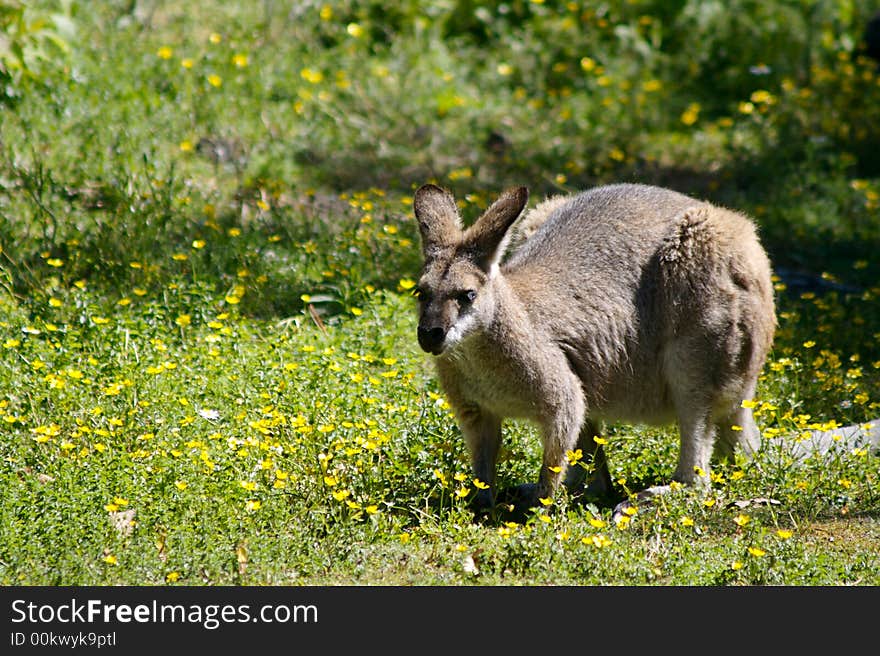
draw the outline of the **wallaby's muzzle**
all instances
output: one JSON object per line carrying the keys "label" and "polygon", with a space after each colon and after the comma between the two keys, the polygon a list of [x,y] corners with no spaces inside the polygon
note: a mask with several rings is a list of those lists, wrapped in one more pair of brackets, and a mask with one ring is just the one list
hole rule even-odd
{"label": "wallaby's muzzle", "polygon": [[442,327],[436,326],[427,328],[420,325],[417,330],[418,340],[420,347],[425,351],[437,356],[442,352],[446,334]]}

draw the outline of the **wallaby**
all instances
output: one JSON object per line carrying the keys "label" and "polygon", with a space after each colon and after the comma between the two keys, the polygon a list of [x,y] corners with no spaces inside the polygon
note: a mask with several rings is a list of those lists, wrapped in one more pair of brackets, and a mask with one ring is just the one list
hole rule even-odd
{"label": "wallaby", "polygon": [[[508,188],[470,227],[464,228],[453,195],[430,183],[416,190],[414,208],[421,234],[424,265],[416,290],[419,301],[418,343],[433,356],[438,377],[470,452],[473,475],[487,485],[474,498],[479,509],[495,506],[497,460],[503,417],[531,419],[541,429],[543,460],[537,484],[518,486],[519,497],[531,505],[554,494],[561,481],[576,492],[587,482],[585,467],[567,467],[567,452],[579,449],[593,465],[588,490],[599,495],[611,493],[611,479],[598,437],[602,420],[660,424],[677,422],[680,434],[679,458],[672,480],[699,486],[708,483],[711,456],[731,457],[737,444],[748,456],[758,449],[761,437],[750,410],[741,402],[752,398],[776,328],[770,264],[752,222],[743,215],[663,188],[637,184],[616,184],[542,202],[512,228],[529,200],[526,187]],[[670,489],[661,485],[639,493],[643,499]],[[623,501],[614,511],[617,518],[629,502]],[[505,257],[511,238],[519,244]]]}

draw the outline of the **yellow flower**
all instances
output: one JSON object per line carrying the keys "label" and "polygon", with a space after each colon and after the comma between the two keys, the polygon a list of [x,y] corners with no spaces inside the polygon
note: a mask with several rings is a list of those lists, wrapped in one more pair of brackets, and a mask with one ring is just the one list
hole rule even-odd
{"label": "yellow flower", "polygon": [[169,60],[173,55],[173,51],[170,47],[166,46],[161,46],[157,51],[157,55],[160,59]]}
{"label": "yellow flower", "polygon": [[701,106],[697,103],[691,103],[681,115],[680,119],[682,123],[688,126],[693,125],[698,119]]}
{"label": "yellow flower", "polygon": [[357,38],[363,35],[364,30],[359,24],[355,23],[349,23],[346,28],[347,33],[351,36]]}
{"label": "yellow flower", "polygon": [[187,314],[180,314],[175,320],[176,324],[181,327],[188,327],[191,323],[191,315]]}
{"label": "yellow flower", "polygon": [[479,489],[488,489],[490,486],[479,479],[475,478],[473,481],[474,485]]}
{"label": "yellow flower", "polygon": [[769,91],[763,90],[757,90],[751,94],[750,98],[751,102],[759,104],[764,103],[769,104],[774,101],[774,97]]}
{"label": "yellow flower", "polygon": [[222,79],[219,75],[215,74],[210,74],[207,78],[208,83],[212,86],[216,88],[222,86]]}
{"label": "yellow flower", "polygon": [[235,66],[239,68],[243,68],[247,66],[249,62],[248,55],[241,53],[237,53],[232,57],[232,62]]}
{"label": "yellow flower", "polygon": [[686,516],[681,519],[681,525],[689,527],[694,525],[694,521],[689,517]]}
{"label": "yellow flower", "polygon": [[779,529],[775,534],[781,539],[786,540],[792,537],[793,534],[791,530]]}
{"label": "yellow flower", "polygon": [[300,70],[300,76],[305,80],[312,84],[319,84],[323,79],[323,73],[319,71],[307,67]]}
{"label": "yellow flower", "polygon": [[762,557],[766,555],[766,551],[758,547],[748,547],[748,553],[754,557],[758,558]]}
{"label": "yellow flower", "polygon": [[112,565],[116,565],[118,561],[116,557],[111,554],[108,554],[104,556],[102,560],[106,563]]}
{"label": "yellow flower", "polygon": [[173,572],[169,572],[166,576],[166,582],[171,583],[173,583],[179,580],[180,574],[175,571],[171,571]]}
{"label": "yellow flower", "polygon": [[179,149],[183,152],[193,152],[194,147],[191,141],[187,140],[184,140],[179,143]]}
{"label": "yellow flower", "polygon": [[598,548],[602,548],[608,546],[612,544],[611,540],[604,535],[599,535],[587,536],[582,538],[582,542],[587,545],[591,545]]}
{"label": "yellow flower", "polygon": [[743,514],[735,516],[734,521],[737,525],[742,527],[748,524],[750,520],[750,517]]}

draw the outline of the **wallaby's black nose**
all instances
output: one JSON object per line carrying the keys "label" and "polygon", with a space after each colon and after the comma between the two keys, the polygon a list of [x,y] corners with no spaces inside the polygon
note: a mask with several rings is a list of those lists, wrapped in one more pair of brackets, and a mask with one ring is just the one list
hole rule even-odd
{"label": "wallaby's black nose", "polygon": [[436,355],[442,350],[442,345],[445,339],[445,331],[440,327],[425,328],[419,325],[417,333],[419,344],[423,350]]}

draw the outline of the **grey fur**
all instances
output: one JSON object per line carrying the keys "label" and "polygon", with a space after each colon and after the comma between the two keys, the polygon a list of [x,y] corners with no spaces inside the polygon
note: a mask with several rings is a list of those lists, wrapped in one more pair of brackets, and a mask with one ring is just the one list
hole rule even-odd
{"label": "grey fur", "polygon": [[[593,439],[603,420],[658,424],[678,422],[680,437],[679,460],[672,479],[696,486],[708,482],[711,455],[731,456],[736,446],[751,455],[760,445],[760,435],[751,413],[741,402],[752,397],[776,327],[770,264],[751,221],[743,215],[660,187],[620,183],[541,203],[511,228],[528,201],[526,188],[507,189],[473,225],[463,230],[452,194],[431,184],[421,187],[413,198],[425,259],[420,281],[419,343],[433,354],[438,376],[470,451],[474,475],[491,486],[476,498],[480,506],[494,505],[496,463],[503,417],[525,417],[540,426],[543,446],[543,463],[536,486],[527,487],[531,501],[552,496],[563,478],[572,490],[584,484],[583,467],[572,467],[566,476],[566,452],[578,448],[593,458],[592,491],[610,492],[610,478],[602,449]],[[662,486],[644,491],[643,497],[667,490]],[[504,258],[508,241],[516,247]]]}

